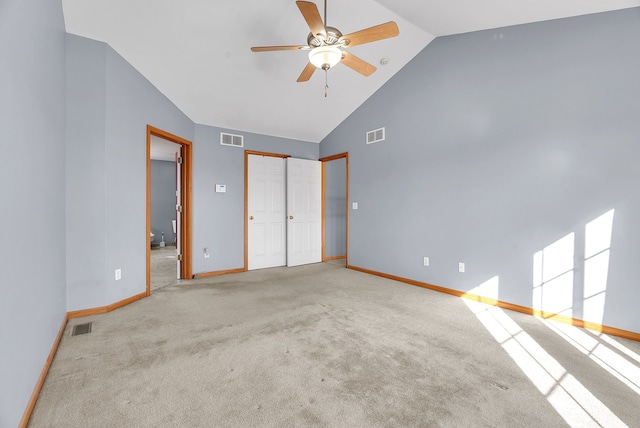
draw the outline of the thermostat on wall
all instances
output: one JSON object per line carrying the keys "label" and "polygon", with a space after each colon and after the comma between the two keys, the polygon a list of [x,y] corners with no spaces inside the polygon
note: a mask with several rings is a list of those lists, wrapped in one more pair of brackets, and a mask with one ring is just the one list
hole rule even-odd
{"label": "thermostat on wall", "polygon": [[215,188],[216,193],[226,193],[226,185],[224,184],[216,184]]}

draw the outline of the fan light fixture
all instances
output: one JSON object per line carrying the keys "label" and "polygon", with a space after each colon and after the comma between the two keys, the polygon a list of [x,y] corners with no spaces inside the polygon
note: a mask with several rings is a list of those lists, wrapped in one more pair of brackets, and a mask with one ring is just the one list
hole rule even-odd
{"label": "fan light fixture", "polygon": [[310,50],[308,56],[309,60],[296,82],[308,82],[317,68],[325,71],[325,98],[327,94],[327,88],[328,70],[341,62],[347,67],[365,76],[370,76],[377,68],[347,51],[346,49],[359,45],[398,36],[399,32],[397,24],[392,21],[352,33],[344,35],[337,28],[327,25],[327,0],[324,0],[324,20],[321,15],[316,4],[311,1],[297,0],[296,4],[308,26],[310,31],[307,37],[307,45],[281,46],[262,46],[250,48],[254,52],[280,51],[287,50]]}
{"label": "fan light fixture", "polygon": [[342,58],[342,51],[336,46],[322,46],[312,49],[309,53],[309,60],[311,64],[320,69],[327,70],[340,62]]}

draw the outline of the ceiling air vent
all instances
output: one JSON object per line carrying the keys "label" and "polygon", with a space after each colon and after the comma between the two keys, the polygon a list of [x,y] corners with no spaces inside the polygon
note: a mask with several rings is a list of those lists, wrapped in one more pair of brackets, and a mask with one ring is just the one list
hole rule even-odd
{"label": "ceiling air vent", "polygon": [[385,140],[385,127],[367,132],[366,137],[366,143],[369,144],[376,143]]}
{"label": "ceiling air vent", "polygon": [[220,139],[221,145],[222,145],[238,147],[243,147],[243,137],[242,135],[238,135],[226,133],[221,133],[221,141]]}

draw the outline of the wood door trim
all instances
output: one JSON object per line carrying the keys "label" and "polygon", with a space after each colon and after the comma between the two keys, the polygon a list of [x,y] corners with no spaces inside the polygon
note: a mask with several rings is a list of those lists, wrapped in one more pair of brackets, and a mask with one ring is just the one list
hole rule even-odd
{"label": "wood door trim", "polygon": [[333,155],[326,157],[320,158],[319,161],[324,162],[326,162],[343,158],[348,158],[348,152],[344,152],[342,153],[341,153]]}
{"label": "wood door trim", "polygon": [[245,150],[245,158],[249,155],[255,155],[272,157],[287,158],[291,157],[291,155],[283,154],[279,154],[266,152],[247,150]]}
{"label": "wood door trim", "polygon": [[291,157],[291,155],[257,151],[249,150],[245,150],[244,155],[244,262],[243,271],[248,271],[248,163],[249,155],[266,156],[270,157],[287,158]]}
{"label": "wood door trim", "polygon": [[164,139],[181,146],[182,150],[183,163],[181,170],[181,194],[183,205],[183,217],[180,229],[183,259],[181,266],[180,278],[185,279],[192,279],[192,273],[192,156],[192,142],[180,137],[147,124],[146,138],[147,142],[147,156],[146,165],[147,177],[146,202],[147,202],[146,213],[146,296],[151,295],[151,267],[150,246],[151,244],[149,232],[151,227],[151,137],[154,136]]}
{"label": "wood door trim", "polygon": [[345,265],[348,266],[349,242],[349,182],[349,157],[348,153],[345,153],[345,160],[346,166],[345,164],[346,170],[345,172],[346,176],[346,199],[345,203],[346,221],[345,233],[346,237],[345,248]]}
{"label": "wood door trim", "polygon": [[325,201],[326,195],[326,170],[325,161],[320,160],[321,162],[321,259],[323,262],[328,260],[325,254],[326,242],[326,205]]}
{"label": "wood door trim", "polygon": [[340,153],[318,159],[322,162],[322,192],[321,196],[322,210],[322,261],[328,261],[333,259],[325,257],[325,235],[326,237],[325,200],[326,196],[325,189],[325,163],[331,161],[345,158],[346,178],[345,182],[346,190],[345,188],[346,220],[346,224],[345,233],[346,237],[345,247],[346,253],[344,257],[346,261],[346,265],[348,266],[349,243],[349,153],[347,152]]}

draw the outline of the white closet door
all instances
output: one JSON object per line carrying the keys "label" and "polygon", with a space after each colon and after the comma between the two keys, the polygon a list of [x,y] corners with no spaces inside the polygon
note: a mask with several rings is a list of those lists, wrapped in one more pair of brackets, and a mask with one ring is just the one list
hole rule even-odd
{"label": "white closet door", "polygon": [[286,265],[285,184],[285,162],[284,158],[256,155],[248,155],[248,243],[248,270]]}
{"label": "white closet door", "polygon": [[287,266],[293,266],[321,262],[322,258],[321,249],[321,215],[321,161],[287,158]]}

